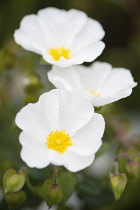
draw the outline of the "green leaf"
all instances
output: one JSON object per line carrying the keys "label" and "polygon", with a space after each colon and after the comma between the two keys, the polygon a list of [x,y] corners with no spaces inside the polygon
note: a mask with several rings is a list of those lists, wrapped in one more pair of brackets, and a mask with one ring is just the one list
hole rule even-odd
{"label": "green leaf", "polygon": [[52,180],[46,180],[42,186],[41,189],[41,193],[44,199],[49,207],[50,208],[55,204],[60,202],[62,198],[62,192],[61,187],[57,184],[53,184]]}
{"label": "green leaf", "polygon": [[91,209],[100,207],[105,206],[110,204],[110,202],[113,202],[113,198],[112,193],[108,188],[108,186],[102,185],[100,180],[89,176],[84,176],[78,183],[76,188],[79,198],[85,202],[87,209]]}
{"label": "green leaf", "polygon": [[98,182],[97,182],[93,179],[87,176],[87,177],[80,182],[78,183],[77,190],[81,193],[90,195],[94,196],[95,195],[99,195],[101,191],[100,187]]}
{"label": "green leaf", "polygon": [[58,178],[58,183],[61,183],[62,185],[62,189],[63,197],[60,203],[61,205],[65,203],[72,194],[74,191],[77,181],[77,180],[74,174],[71,173],[66,171],[62,171],[64,172],[60,172]]}

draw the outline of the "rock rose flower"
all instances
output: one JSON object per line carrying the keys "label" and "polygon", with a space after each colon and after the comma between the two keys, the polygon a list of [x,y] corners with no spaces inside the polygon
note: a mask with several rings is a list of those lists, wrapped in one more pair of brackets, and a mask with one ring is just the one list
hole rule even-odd
{"label": "rock rose flower", "polygon": [[90,62],[97,58],[101,54],[103,50],[105,45],[101,40],[104,36],[104,30],[99,22],[88,17],[84,12],[73,9],[67,11],[55,8],[48,8],[40,10],[35,16],[34,14],[25,16],[22,20],[19,29],[15,31],[14,35],[15,41],[25,49],[34,52],[43,56],[44,60],[51,64],[56,65],[62,67],[66,67],[85,62]]}
{"label": "rock rose flower", "polygon": [[102,106],[126,97],[130,95],[132,91],[132,88],[136,86],[137,84],[138,83],[134,82],[133,78],[129,70],[122,68],[113,68],[110,64],[102,62],[94,62],[91,66],[87,67],[86,67],[79,65],[67,68],[61,68],[54,66],[52,70],[48,72],[48,77],[49,79],[57,88],[69,90],[84,90],[84,91],[89,98],[93,106],[97,107]]}
{"label": "rock rose flower", "polygon": [[43,168],[47,166],[51,163],[55,165],[62,166],[66,167],[69,171],[75,172],[83,169],[91,164],[94,160],[95,154],[100,147],[102,142],[101,139],[103,135],[105,124],[103,117],[100,114],[94,113],[94,109],[89,101],[85,99],[84,95],[79,93],[75,93],[63,90],[55,90],[57,89],[51,91],[40,96],[39,101],[33,104],[29,104],[20,110],[16,117],[16,122],[17,126],[23,130],[20,135],[20,142],[22,146],[21,157],[26,163],[29,167]]}

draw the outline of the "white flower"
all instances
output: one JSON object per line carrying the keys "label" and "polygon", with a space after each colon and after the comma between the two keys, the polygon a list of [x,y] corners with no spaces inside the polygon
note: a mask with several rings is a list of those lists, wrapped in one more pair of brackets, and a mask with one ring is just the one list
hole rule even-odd
{"label": "white flower", "polygon": [[55,165],[59,165],[64,166],[70,171],[75,172],[83,169],[88,166],[93,162],[96,151],[98,150],[102,143],[101,139],[103,135],[105,124],[102,115],[94,113],[94,109],[89,101],[84,98],[83,94],[70,92],[63,90],[55,90],[45,93],[40,97],[38,102],[33,104],[29,104],[22,109],[16,116],[16,124],[23,130],[20,135],[20,142],[22,146],[21,157],[26,163],[29,167],[43,168],[47,166],[51,163]]}
{"label": "white flower", "polygon": [[81,66],[79,65],[67,68],[61,68],[54,66],[52,70],[48,73],[48,77],[49,79],[57,88],[69,90],[84,90],[84,91],[89,98],[93,106],[97,107],[102,106],[126,97],[130,95],[132,91],[132,88],[136,86],[137,84],[138,83],[134,82],[133,78],[129,70],[122,68],[112,68],[111,64],[100,62],[94,62],[91,66],[87,67]]}
{"label": "white flower", "polygon": [[15,31],[14,37],[16,42],[21,45],[25,49],[40,54],[47,62],[58,66],[65,67],[71,66],[76,64],[80,64],[84,62],[90,62],[97,58],[102,52],[105,46],[103,42],[99,41],[104,37],[104,31],[100,23],[97,21],[87,17],[87,16],[84,12],[73,9],[67,11],[55,8],[47,8],[40,10],[35,16],[34,14],[25,16],[22,20],[19,29]]}

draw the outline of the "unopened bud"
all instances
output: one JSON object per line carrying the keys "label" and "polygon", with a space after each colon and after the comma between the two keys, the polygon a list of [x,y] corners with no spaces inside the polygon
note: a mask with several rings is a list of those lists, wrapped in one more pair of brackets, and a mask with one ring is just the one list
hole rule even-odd
{"label": "unopened bud", "polygon": [[60,202],[62,198],[62,191],[59,185],[58,184],[54,184],[53,185],[52,180],[46,180],[44,184],[43,184],[41,189],[41,193],[44,199],[49,207],[50,208],[55,204]]}
{"label": "unopened bud", "polygon": [[14,193],[10,193],[6,194],[6,200],[8,204],[10,210],[11,209],[15,208],[21,205],[25,202],[26,198],[26,194],[22,191],[21,191]]}
{"label": "unopened bud", "polygon": [[125,174],[114,174],[110,173],[110,179],[111,185],[114,195],[115,199],[118,200],[121,196],[125,188],[127,182],[127,178]]}
{"label": "unopened bud", "polygon": [[24,172],[20,172],[20,173],[17,172],[13,169],[9,169],[4,175],[3,180],[3,184],[5,193],[10,193],[19,191],[24,185],[25,181],[25,176]]}

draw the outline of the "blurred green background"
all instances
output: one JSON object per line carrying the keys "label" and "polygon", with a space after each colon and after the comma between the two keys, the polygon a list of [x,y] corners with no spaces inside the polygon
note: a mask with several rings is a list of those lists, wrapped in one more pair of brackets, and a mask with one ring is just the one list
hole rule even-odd
{"label": "blurred green background", "polygon": [[[14,168],[18,170],[24,164],[20,158],[20,145],[18,141],[18,137],[20,132],[15,126],[14,121],[16,113],[27,103],[37,101],[40,94],[53,88],[53,86],[48,82],[46,73],[51,66],[40,65],[40,56],[24,50],[14,42],[13,37],[14,30],[18,28],[21,20],[24,16],[36,12],[40,9],[51,6],[68,10],[74,8],[85,11],[91,17],[98,20],[102,25],[106,33],[103,40],[107,46],[102,54],[97,60],[111,63],[115,67],[122,67],[130,69],[136,82],[140,81],[140,0],[19,0],[0,0],[0,189],[2,189],[2,177],[4,172],[9,168]],[[139,179],[136,181],[130,180],[127,188],[120,201],[114,202],[112,198],[112,194],[109,188],[109,183],[108,178],[101,178],[101,180],[97,180],[90,174],[91,183],[95,182],[95,188],[101,188],[106,185],[107,189],[101,189],[100,193],[94,194],[94,184],[90,194],[86,193],[83,188],[77,187],[77,190],[80,195],[79,197],[85,202],[81,209],[98,209],[102,210],[119,209],[135,209],[140,208],[139,189],[140,183]],[[119,121],[119,129],[122,128],[122,122],[130,127],[124,132],[135,132],[131,140],[140,139],[140,88],[138,85],[133,91],[132,95],[104,108],[101,112],[108,121],[113,118]],[[45,179],[46,175],[46,169],[40,170],[30,168],[29,172],[33,182],[39,182]],[[16,209],[23,209],[23,206],[28,207],[32,206],[32,209],[39,205],[40,199],[36,199],[26,190],[28,197],[26,204]],[[2,191],[0,191],[0,210],[7,210],[7,205],[3,197]],[[106,129],[105,140],[111,143],[115,138],[108,128]],[[88,173],[83,172],[84,180],[87,180]],[[90,183],[83,183],[90,186]],[[51,173],[51,168],[47,173]]]}

